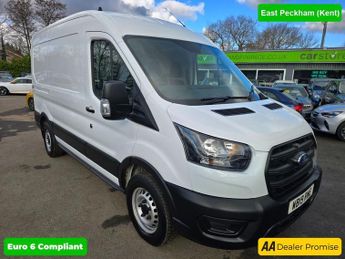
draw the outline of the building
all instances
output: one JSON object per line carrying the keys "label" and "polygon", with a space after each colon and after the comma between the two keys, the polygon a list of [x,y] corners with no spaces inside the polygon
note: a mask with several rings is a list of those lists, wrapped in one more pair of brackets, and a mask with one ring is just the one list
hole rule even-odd
{"label": "building", "polygon": [[6,61],[10,62],[15,59],[20,58],[24,57],[19,53],[11,48],[10,46],[6,45],[5,52],[5,54],[3,51],[3,49],[0,43],[0,60],[3,60],[4,58],[4,54],[6,55]]}
{"label": "building", "polygon": [[335,48],[333,49],[301,49],[287,50],[265,51],[252,51],[240,52],[236,51],[227,53],[227,55],[241,70],[250,80],[261,85],[272,85],[273,82],[277,80],[293,80],[299,83],[309,83],[312,78],[345,78],[345,48]]}

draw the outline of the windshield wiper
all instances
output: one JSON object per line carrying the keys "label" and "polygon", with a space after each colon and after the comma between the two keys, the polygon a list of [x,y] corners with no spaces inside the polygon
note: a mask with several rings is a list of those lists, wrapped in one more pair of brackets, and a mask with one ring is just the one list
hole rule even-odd
{"label": "windshield wiper", "polygon": [[248,96],[225,96],[223,97],[216,97],[204,98],[200,99],[200,101],[212,104],[217,103],[226,102],[227,100],[234,99],[244,99],[248,100]]}

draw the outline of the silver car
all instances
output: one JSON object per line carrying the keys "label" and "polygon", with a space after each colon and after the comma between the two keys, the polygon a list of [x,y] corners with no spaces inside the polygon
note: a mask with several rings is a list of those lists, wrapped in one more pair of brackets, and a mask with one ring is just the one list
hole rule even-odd
{"label": "silver car", "polygon": [[318,131],[327,132],[327,133],[336,134],[340,140],[345,141],[345,104],[330,104],[321,106],[313,111],[311,115],[311,124],[312,128]]}

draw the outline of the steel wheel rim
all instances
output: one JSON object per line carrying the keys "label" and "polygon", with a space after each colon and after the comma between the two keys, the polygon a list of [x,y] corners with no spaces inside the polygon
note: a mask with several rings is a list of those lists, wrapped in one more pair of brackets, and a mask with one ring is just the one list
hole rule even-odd
{"label": "steel wheel rim", "polygon": [[46,147],[49,153],[50,151],[51,153],[51,149],[52,143],[51,136],[48,130],[46,130],[45,133],[45,141]]}
{"label": "steel wheel rim", "polygon": [[158,211],[157,206],[153,198],[149,192],[145,188],[139,187],[134,190],[132,197],[132,208],[136,221],[142,230],[148,234],[152,234],[158,229],[159,219]]}

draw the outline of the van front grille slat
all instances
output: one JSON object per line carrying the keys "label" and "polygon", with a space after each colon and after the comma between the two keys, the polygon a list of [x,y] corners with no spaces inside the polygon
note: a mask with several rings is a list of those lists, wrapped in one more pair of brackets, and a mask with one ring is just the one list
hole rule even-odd
{"label": "van front grille slat", "polygon": [[[313,171],[314,166],[313,162],[313,158],[315,154],[316,144],[314,137],[311,134],[277,146],[272,149],[269,156],[266,172],[266,180],[269,192],[273,198],[278,199],[292,192],[310,177]],[[305,160],[301,161],[298,161],[303,154]]]}

